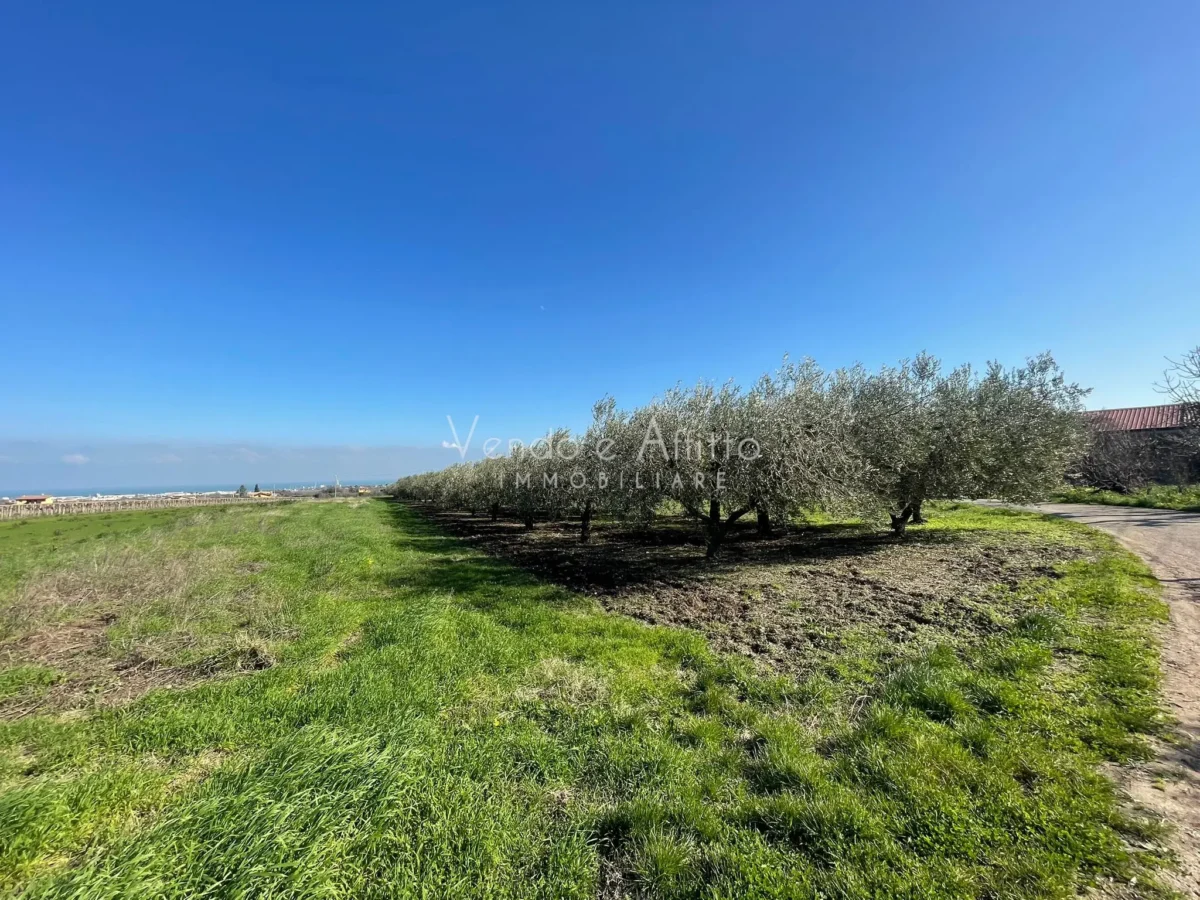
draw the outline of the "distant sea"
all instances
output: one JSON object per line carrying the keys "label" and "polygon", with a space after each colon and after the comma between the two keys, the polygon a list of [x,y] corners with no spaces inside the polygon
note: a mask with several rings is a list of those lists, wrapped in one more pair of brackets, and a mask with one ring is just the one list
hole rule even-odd
{"label": "distant sea", "polygon": [[[171,493],[196,493],[220,491],[232,492],[237,490],[241,482],[233,483],[198,485],[117,486],[60,488],[39,486],[16,489],[0,488],[0,497],[13,497],[32,494],[46,494],[59,497],[105,495],[128,495],[132,494],[151,495]],[[263,490],[292,490],[321,487],[327,484],[310,482],[271,482],[259,481],[259,487]],[[389,484],[391,480],[367,479],[362,480],[339,479],[343,486],[359,485],[370,486]],[[246,485],[251,490],[255,485],[251,483]]]}

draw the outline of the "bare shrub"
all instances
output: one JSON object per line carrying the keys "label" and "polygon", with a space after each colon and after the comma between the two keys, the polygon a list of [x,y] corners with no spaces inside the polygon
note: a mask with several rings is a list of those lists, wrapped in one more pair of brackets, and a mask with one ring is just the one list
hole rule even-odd
{"label": "bare shrub", "polygon": [[1078,474],[1073,476],[1071,480],[1090,487],[1122,493],[1136,492],[1151,482],[1154,469],[1153,458],[1153,442],[1143,433],[1109,429],[1099,426],[1092,429],[1088,449],[1080,464]]}

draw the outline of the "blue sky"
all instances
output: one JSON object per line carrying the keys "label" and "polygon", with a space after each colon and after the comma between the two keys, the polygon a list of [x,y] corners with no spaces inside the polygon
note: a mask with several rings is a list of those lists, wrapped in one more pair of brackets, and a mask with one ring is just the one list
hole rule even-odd
{"label": "blue sky", "polygon": [[[1012,361],[1051,348],[1072,378],[1095,388],[1092,407],[1160,402],[1152,387],[1169,355],[1200,343],[1200,7],[1193,3],[815,4],[778,3],[182,4],[6,4],[0,74],[0,431],[0,468],[20,442],[25,477],[51,481],[106,446],[435,447],[449,435],[444,416],[481,417],[480,433],[531,437],[552,424],[582,425],[602,394],[635,405],[678,381],[752,379],[788,353],[836,366],[860,360],[873,367],[927,349],[952,362]],[[190,482],[187,461],[146,477]]]}

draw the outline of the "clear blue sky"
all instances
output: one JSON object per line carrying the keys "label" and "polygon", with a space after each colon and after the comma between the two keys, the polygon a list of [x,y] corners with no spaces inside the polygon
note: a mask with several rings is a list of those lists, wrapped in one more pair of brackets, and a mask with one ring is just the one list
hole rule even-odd
{"label": "clear blue sky", "polygon": [[444,416],[481,417],[480,432],[528,437],[553,424],[583,425],[592,402],[607,392],[632,405],[680,380],[752,378],[790,352],[834,366],[860,360],[873,366],[927,349],[952,362],[1012,361],[1051,348],[1074,379],[1095,387],[1092,407],[1160,402],[1151,387],[1167,355],[1200,343],[1200,6],[1194,3],[1092,3],[490,3],[486,4],[6,3],[0,69],[0,438],[34,441],[96,442],[178,441],[305,445],[430,446],[448,437]]}

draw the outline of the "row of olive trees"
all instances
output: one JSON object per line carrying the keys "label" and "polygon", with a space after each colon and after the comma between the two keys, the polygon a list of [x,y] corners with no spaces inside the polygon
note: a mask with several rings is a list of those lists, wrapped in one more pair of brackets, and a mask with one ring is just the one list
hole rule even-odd
{"label": "row of olive trees", "polygon": [[1085,435],[1080,414],[1083,389],[1066,381],[1048,353],[1010,370],[994,364],[981,374],[966,366],[947,372],[928,354],[872,373],[861,367],[824,372],[812,361],[788,362],[746,390],[732,384],[674,388],[645,406],[621,411],[610,397],[594,406],[592,423],[583,435],[559,429],[526,446],[516,445],[506,454],[398,480],[396,495],[489,516],[514,515],[532,529],[536,520],[578,516],[581,541],[588,541],[596,515],[645,524],[667,500],[699,523],[709,555],[716,555],[733,525],[753,513],[761,533],[811,512],[879,518],[887,512],[897,533],[923,521],[922,506],[927,499],[979,496],[1031,500],[1060,485],[1066,468],[1079,455]]}

